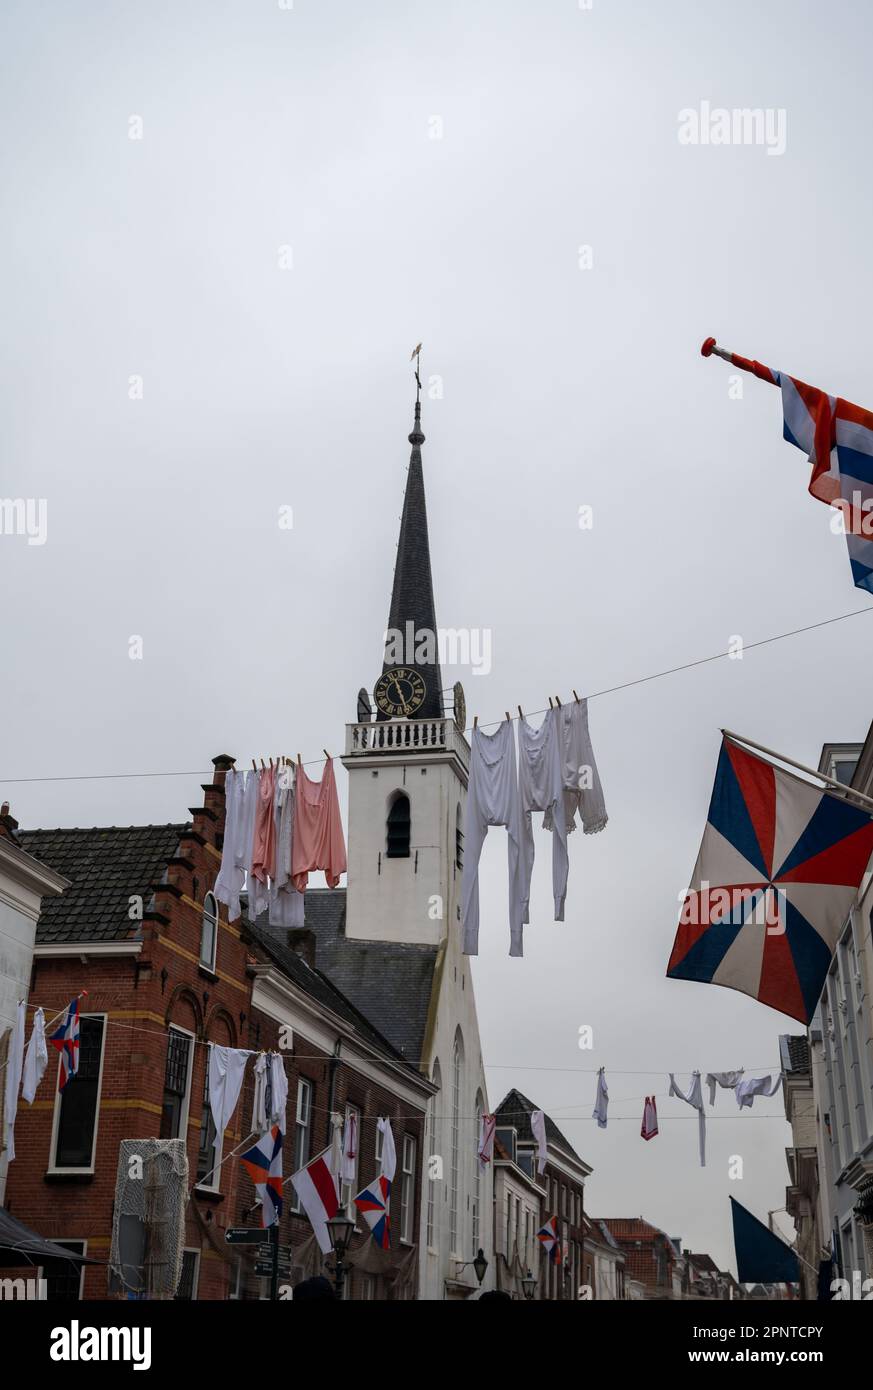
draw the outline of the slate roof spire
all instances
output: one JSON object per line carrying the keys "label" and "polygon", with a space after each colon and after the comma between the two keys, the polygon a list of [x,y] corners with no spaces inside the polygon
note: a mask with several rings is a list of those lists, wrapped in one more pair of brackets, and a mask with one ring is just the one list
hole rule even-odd
{"label": "slate roof spire", "polygon": [[[416,369],[417,388],[413,429],[408,438],[412,447],[408,471],[396,559],[383,671],[402,665],[416,667],[425,681],[426,695],[423,703],[413,717],[419,719],[443,717],[442,680],[439,663],[437,630],[431,570],[426,506],[421,449],[425,439],[421,426],[420,380]],[[397,661],[389,643],[399,633],[404,642],[403,659]],[[378,712],[378,719],[389,717]]]}

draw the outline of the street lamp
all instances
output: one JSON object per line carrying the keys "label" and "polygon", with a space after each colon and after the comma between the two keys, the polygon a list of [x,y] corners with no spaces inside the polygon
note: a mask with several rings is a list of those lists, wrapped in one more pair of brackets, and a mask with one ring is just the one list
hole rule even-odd
{"label": "street lamp", "polygon": [[480,1287],[484,1279],[488,1266],[488,1262],[481,1247],[480,1247],[475,1258],[472,1262]]}
{"label": "street lamp", "polygon": [[537,1286],[537,1280],[528,1267],[526,1274],[521,1280],[524,1298],[529,1301],[533,1300]]}
{"label": "street lamp", "polygon": [[344,1295],[345,1268],[343,1257],[349,1246],[355,1227],[354,1220],[344,1211],[340,1210],[336,1215],[328,1220],[326,1224],[335,1256],[335,1283],[337,1299],[342,1299]]}

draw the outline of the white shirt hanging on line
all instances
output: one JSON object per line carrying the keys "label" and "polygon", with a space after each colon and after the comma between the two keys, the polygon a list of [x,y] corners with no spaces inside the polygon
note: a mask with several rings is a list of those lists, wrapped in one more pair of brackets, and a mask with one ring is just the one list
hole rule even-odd
{"label": "white shirt hanging on line", "polygon": [[216,899],[227,906],[229,923],[237,920],[241,915],[240,895],[244,882],[244,866],[241,859],[245,789],[245,778],[243,773],[230,768],[225,775],[225,824],[221,866],[213,888]]}
{"label": "white shirt hanging on line", "polygon": [[755,1097],[759,1095],[766,1098],[772,1097],[779,1088],[782,1079],[781,1074],[777,1074],[775,1081],[771,1081],[771,1075],[769,1074],[763,1077],[751,1078],[740,1081],[736,1087],[736,1095],[739,1108],[751,1108]]}
{"label": "white shirt hanging on line", "polygon": [[350,1110],[346,1117],[344,1126],[343,1137],[341,1172],[340,1176],[344,1182],[353,1183],[357,1175],[358,1143],[358,1117],[356,1112]]}
{"label": "white shirt hanging on line", "polygon": [[272,1053],[269,1060],[271,1081],[271,1099],[272,1103],[269,1118],[270,1124],[278,1124],[283,1136],[286,1132],[287,1117],[286,1116],[288,1091],[288,1083],[283,1056],[278,1053]]}
{"label": "white shirt hanging on line", "polygon": [[25,1022],[26,1006],[23,1000],[18,1003],[8,1049],[5,1082],[5,1094],[4,1113],[6,1133],[6,1145],[10,1163],[15,1157],[14,1130],[18,1096],[21,1080],[25,1046]]}
{"label": "white shirt hanging on line", "polygon": [[539,729],[535,730],[523,718],[519,720],[519,785],[522,819],[522,877],[524,922],[529,923],[529,898],[535,851],[531,816],[533,811],[544,811],[549,818],[552,836],[552,881],[554,901],[554,921],[563,921],[569,864],[563,790],[562,765],[556,716],[559,712],[550,709]]}
{"label": "white shirt hanging on line", "polygon": [[673,1073],[669,1076],[670,1084],[669,1095],[674,1095],[687,1103],[698,1111],[699,1152],[701,1167],[705,1165],[706,1122],[702,1092],[700,1070],[695,1070],[692,1075],[692,1083],[687,1093],[683,1093],[676,1082]]}
{"label": "white shirt hanging on line", "polygon": [[[585,835],[597,833],[605,827],[608,820],[601,783],[590,738],[588,723],[588,701],[583,699],[560,707],[557,711],[557,719],[562,766],[563,795],[567,833],[572,833],[576,828],[577,810]],[[543,823],[545,828],[552,829],[552,812],[547,810]]]}
{"label": "white shirt hanging on line", "polygon": [[47,1067],[48,1057],[45,1035],[45,1019],[44,1010],[40,1007],[35,1011],[31,1034],[24,1060],[23,1073],[22,1096],[28,1103],[32,1104],[35,1094]]}
{"label": "white shirt hanging on line", "polygon": [[377,1117],[377,1129],[382,1136],[382,1144],[380,1168],[380,1175],[386,1178],[389,1182],[393,1182],[396,1170],[396,1147],[390,1120],[386,1117]]}
{"label": "white shirt hanging on line", "polygon": [[605,1070],[602,1066],[598,1072],[596,1098],[592,1118],[596,1119],[599,1127],[603,1129],[607,1128],[607,1120],[609,1096],[605,1074]]}
{"label": "white shirt hanging on line", "polygon": [[711,1072],[706,1075],[706,1082],[709,1088],[709,1101],[711,1108],[714,1104],[715,1100],[716,1085],[726,1089],[735,1089],[737,1085],[742,1079],[744,1072],[742,1068],[734,1071],[722,1072]]}
{"label": "white shirt hanging on line", "polygon": [[545,1121],[545,1113],[541,1110],[533,1110],[530,1119],[532,1132],[537,1142],[538,1162],[537,1169],[538,1175],[542,1175],[546,1165],[548,1154]]}
{"label": "white shirt hanging on line", "polygon": [[510,956],[522,957],[521,818],[514,738],[511,722],[505,720],[494,734],[488,735],[478,728],[472,730],[469,780],[464,821],[464,859],[461,894],[462,952],[467,955],[478,955],[479,911],[478,869],[481,852],[489,826],[506,826],[507,832],[510,934]]}
{"label": "white shirt hanging on line", "polygon": [[250,1051],[209,1043],[208,1073],[209,1104],[216,1132],[214,1143],[215,1151],[220,1151],[225,1130],[234,1112],[242,1086],[245,1067]]}

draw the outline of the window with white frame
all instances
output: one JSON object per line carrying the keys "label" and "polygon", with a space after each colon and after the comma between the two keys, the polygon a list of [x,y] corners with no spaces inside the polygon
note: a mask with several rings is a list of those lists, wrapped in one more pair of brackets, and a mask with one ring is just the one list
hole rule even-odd
{"label": "window with white frame", "polygon": [[404,1134],[402,1151],[401,1203],[400,1216],[400,1237],[402,1242],[409,1244],[413,1242],[415,1195],[415,1157],[416,1147],[414,1138]]}
{"label": "window with white frame", "polygon": [[200,964],[213,973],[216,968],[218,925],[218,907],[216,898],[212,892],[208,892],[204,899],[201,927]]}
{"label": "window with white frame", "polygon": [[200,1258],[201,1252],[196,1248],[185,1248],[183,1252],[183,1262],[181,1275],[174,1298],[178,1301],[196,1301],[199,1277]]}
{"label": "window with white frame", "polygon": [[81,1015],[78,1071],[70,1076],[63,1090],[56,1093],[54,1109],[51,1170],[91,1172],[94,1168],[105,1036],[105,1015]]}
{"label": "window with white frame", "polygon": [[186,1138],[189,1106],[194,1038],[194,1034],[175,1025],[171,1025],[168,1032],[160,1138],[165,1139]]}
{"label": "window with white frame", "polygon": [[[294,1150],[294,1172],[299,1171],[306,1163],[310,1157],[311,1135],[311,1118],[313,1087],[310,1081],[299,1077],[297,1086],[296,1115]],[[303,1209],[295,1190],[290,1209],[299,1214]]]}
{"label": "window with white frame", "polygon": [[209,1098],[209,1071],[208,1060],[204,1068],[204,1086],[202,1103],[197,1168],[197,1185],[209,1191],[218,1191],[220,1187],[223,1135],[216,1147],[216,1129],[212,1114]]}

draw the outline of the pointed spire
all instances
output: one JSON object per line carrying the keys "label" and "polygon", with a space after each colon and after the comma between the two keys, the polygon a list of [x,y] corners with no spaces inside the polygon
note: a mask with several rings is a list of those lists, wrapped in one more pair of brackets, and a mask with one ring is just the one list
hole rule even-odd
{"label": "pointed spire", "polygon": [[[402,666],[414,668],[424,681],[425,695],[421,705],[412,712],[412,718],[442,718],[444,712],[438,651],[438,642],[431,570],[421,447],[425,440],[421,425],[420,382],[416,369],[417,388],[413,429],[408,437],[412,448],[408,472],[396,559],[383,672]],[[378,719],[391,717],[379,710]],[[402,644],[402,652],[396,648],[398,636]]]}

